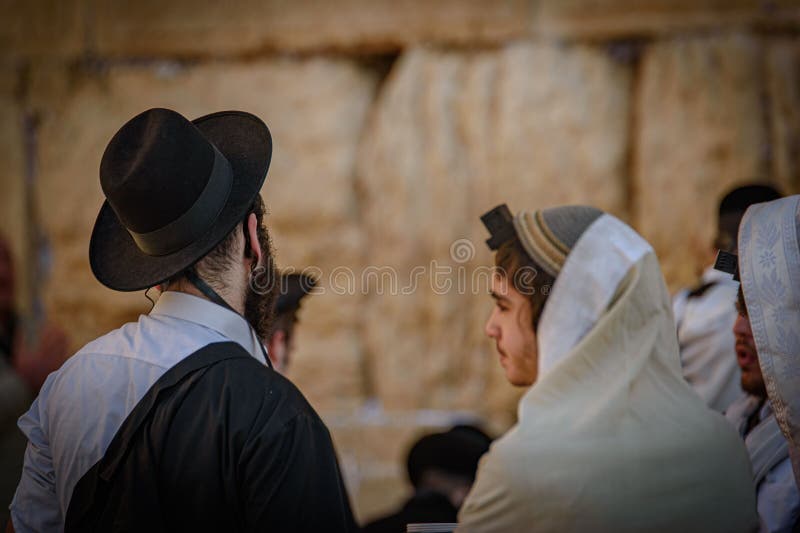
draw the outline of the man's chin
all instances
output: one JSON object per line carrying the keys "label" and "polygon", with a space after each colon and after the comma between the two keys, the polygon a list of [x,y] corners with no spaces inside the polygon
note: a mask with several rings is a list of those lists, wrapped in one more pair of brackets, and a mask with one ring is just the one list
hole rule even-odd
{"label": "man's chin", "polygon": [[535,383],[535,378],[534,380],[526,379],[506,371],[506,376],[507,380],[512,386],[520,388],[524,388],[529,387]]}
{"label": "man's chin", "polygon": [[741,387],[743,391],[751,395],[763,398],[767,397],[766,387],[763,381],[751,377],[744,373],[741,375]]}

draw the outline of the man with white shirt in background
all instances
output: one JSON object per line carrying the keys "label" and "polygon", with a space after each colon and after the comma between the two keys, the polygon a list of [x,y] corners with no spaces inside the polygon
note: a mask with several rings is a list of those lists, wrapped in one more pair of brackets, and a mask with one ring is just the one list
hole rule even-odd
{"label": "man with white shirt in background", "polygon": [[111,139],[100,164],[100,182],[106,197],[93,230],[89,250],[91,269],[101,284],[118,291],[136,291],[158,286],[164,290],[150,313],[87,344],[49,377],[19,426],[28,439],[23,473],[12,504],[8,531],[28,532],[71,531],[353,531],[355,525],[328,430],[300,392],[287,380],[272,369],[262,343],[274,301],[274,287],[253,277],[275,274],[260,194],[271,159],[272,141],[265,123],[247,112],[225,111],[190,121],[171,109],[150,109],[131,119]]}
{"label": "man with white shirt in background", "polygon": [[[730,332],[736,318],[735,302],[738,285],[727,275],[708,266],[696,287],[681,290],[673,299],[673,310],[678,333],[681,362],[685,378],[706,403],[714,410],[722,412],[741,395],[740,383],[740,372],[735,359],[731,355],[734,351],[734,342]],[[718,249],[735,253],[738,228],[743,215],[750,205],[780,198],[780,193],[768,185],[747,185],[735,188],[725,195],[719,205],[717,234],[711,250],[715,256]]]}

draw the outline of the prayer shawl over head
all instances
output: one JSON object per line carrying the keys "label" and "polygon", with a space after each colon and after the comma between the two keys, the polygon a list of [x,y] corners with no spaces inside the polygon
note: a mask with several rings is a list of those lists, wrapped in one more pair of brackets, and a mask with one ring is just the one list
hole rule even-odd
{"label": "prayer shawl over head", "polygon": [[739,236],[739,270],[747,310],[768,395],[778,423],[788,442],[796,480],[800,486],[800,249],[798,245],[798,229],[800,225],[800,195],[790,197],[750,207],[743,218]]}
{"label": "prayer shawl over head", "polygon": [[649,245],[627,226],[610,215],[603,215],[590,225],[568,255],[543,312],[538,333],[540,377],[519,402],[519,423],[493,445],[481,461],[475,485],[461,510],[459,532],[675,531],[734,532],[758,528],[752,475],[745,447],[729,423],[707,408],[682,377],[670,300],[655,254]]}

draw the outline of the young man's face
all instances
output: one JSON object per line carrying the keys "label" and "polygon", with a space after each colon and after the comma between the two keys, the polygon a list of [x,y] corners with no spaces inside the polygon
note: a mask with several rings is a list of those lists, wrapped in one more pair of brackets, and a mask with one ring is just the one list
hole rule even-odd
{"label": "young man's face", "polygon": [[527,297],[519,293],[505,276],[495,273],[492,279],[491,295],[495,301],[495,305],[485,327],[486,334],[495,341],[501,364],[510,383],[516,386],[530,386],[536,381],[538,370],[538,352],[536,338],[532,323],[531,304]]}
{"label": "young man's face", "polygon": [[758,356],[747,312],[740,288],[740,295],[737,304],[738,315],[733,330],[736,341],[735,346],[736,350],[737,362],[741,370],[741,386],[744,391],[755,396],[766,397],[766,388],[758,360]]}

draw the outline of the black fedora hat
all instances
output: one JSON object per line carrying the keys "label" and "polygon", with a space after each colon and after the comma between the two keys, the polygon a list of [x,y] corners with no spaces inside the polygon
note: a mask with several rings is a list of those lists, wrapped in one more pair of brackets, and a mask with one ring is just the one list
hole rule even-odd
{"label": "black fedora hat", "polygon": [[91,268],[96,278],[109,288],[120,291],[133,291],[152,287],[185,270],[213,249],[244,219],[261,189],[271,160],[272,144],[269,128],[257,117],[246,112],[226,111],[212,114],[190,121],[173,110],[152,108],[131,119],[113,136],[103,155],[100,167],[100,180],[106,199],[100,210],[91,236],[89,254]]}

